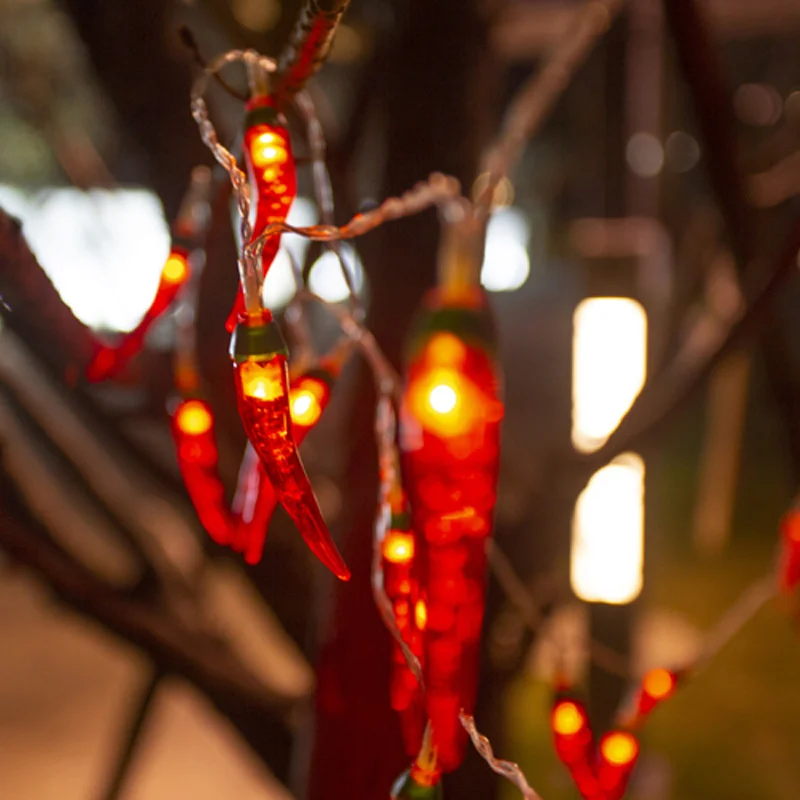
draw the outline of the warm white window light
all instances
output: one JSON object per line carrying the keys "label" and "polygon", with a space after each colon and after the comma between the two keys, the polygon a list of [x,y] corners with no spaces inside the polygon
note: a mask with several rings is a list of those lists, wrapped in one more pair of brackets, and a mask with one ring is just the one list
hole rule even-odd
{"label": "warm white window light", "polygon": [[590,452],[600,447],[620,421],[643,386],[646,375],[647,321],[643,307],[635,300],[619,297],[594,297],[582,301],[576,309],[573,322],[572,442],[579,451]]}
{"label": "warm white window light", "polygon": [[633,601],[641,592],[644,542],[644,461],[637,455],[629,453],[620,456],[594,475],[578,499],[573,518],[570,581],[576,595],[584,601],[623,604]]}
{"label": "warm white window light", "polygon": [[484,260],[481,270],[481,283],[488,291],[514,291],[524,284],[530,274],[530,263],[528,253],[528,242],[530,234],[529,222],[524,212],[520,208],[508,207],[497,209],[491,216],[487,229]]}
{"label": "warm white window light", "polygon": [[[347,299],[349,293],[347,284],[343,275],[338,257],[332,250],[325,250],[314,263],[309,274],[309,288],[325,300],[332,303],[342,302]],[[340,242],[340,251],[343,259],[349,268],[357,293],[361,290],[363,282],[363,268],[355,248],[347,242]]]}
{"label": "warm white window light", "polygon": [[[573,411],[572,440],[577,449],[588,453],[601,446],[616,427],[643,386],[646,375],[647,347],[647,319],[643,307],[633,299],[618,297],[592,297],[580,303],[574,314],[573,347]],[[644,543],[644,463],[638,455],[630,453],[620,456],[594,475],[578,499],[573,516],[570,578],[573,592],[584,601],[620,604],[631,602],[641,592]]]}
{"label": "warm white window light", "polygon": [[0,188],[0,204],[21,219],[27,241],[64,301],[83,322],[91,326],[123,331],[133,328],[151,303],[170,244],[169,232],[159,200],[152,192],[140,189],[94,190],[86,192],[71,188],[60,188],[29,194],[4,186]]}

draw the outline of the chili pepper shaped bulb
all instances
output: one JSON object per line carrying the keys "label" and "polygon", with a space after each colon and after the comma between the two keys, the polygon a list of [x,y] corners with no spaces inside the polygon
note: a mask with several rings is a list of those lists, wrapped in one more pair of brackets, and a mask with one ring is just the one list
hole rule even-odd
{"label": "chili pepper shaped bulb", "polygon": [[289,400],[289,385],[286,348],[276,324],[268,311],[243,316],[235,329],[231,344],[238,408],[247,436],[261,460],[280,501],[292,519],[312,552],[340,579],[349,580],[350,573],[331,537],[299,455],[294,439]]}
{"label": "chili pepper shaped bulb", "polygon": [[602,737],[599,744],[598,753],[597,779],[603,792],[602,797],[608,800],[619,800],[624,794],[631,774],[635,766],[640,750],[638,740],[628,731],[612,731]]}
{"label": "chili pepper shaped bulb", "polygon": [[422,581],[427,593],[425,652],[426,703],[442,771],[448,772],[460,766],[468,740],[459,720],[460,709],[471,714],[476,697],[487,568],[486,539],[491,536],[499,460],[499,426],[504,412],[499,390],[499,371],[494,360],[492,346],[485,330],[485,308],[447,305],[434,293],[417,325],[418,334],[412,341],[400,420],[400,442],[413,514],[413,526],[425,543],[426,565]]}
{"label": "chili pepper shaped bulb", "polygon": [[[249,443],[240,470],[240,476],[233,507],[238,517],[237,527],[233,543],[234,549],[243,552],[246,563],[257,564],[262,556],[268,526],[279,501],[279,496],[269,479],[264,466]],[[289,394],[289,406],[295,443],[299,448],[308,433],[318,422],[330,399],[333,376],[323,368],[307,371],[292,383]]]}
{"label": "chili pepper shaped bulb", "polygon": [[172,432],[176,445],[178,465],[189,496],[201,522],[213,540],[221,545],[229,545],[233,534],[233,527],[225,501],[224,488],[218,474],[218,455],[214,433],[214,423],[212,411],[206,403],[196,398],[180,402],[173,415],[172,422]]}
{"label": "chili pepper shaped bulb", "polygon": [[676,672],[662,668],[655,668],[646,673],[634,694],[627,713],[623,713],[621,719],[625,728],[637,728],[645,719],[658,705],[672,696],[676,690],[681,676]]}
{"label": "chili pepper shaped bulb", "polygon": [[781,592],[788,595],[792,593],[800,583],[800,511],[792,509],[783,517],[780,527],[781,542],[778,563],[778,581]]}
{"label": "chili pepper shaped bulb", "polygon": [[[245,128],[243,153],[249,182],[254,191],[255,217],[253,228],[253,239],[259,237],[269,225],[285,222],[293,201],[297,195],[296,170],[289,134],[283,118],[275,109],[273,100],[270,96],[258,95],[249,100],[246,107]],[[263,274],[265,278],[280,247],[280,234],[276,234],[265,239],[261,255]],[[245,307],[240,287],[235,303],[227,322],[227,330],[232,331]]]}
{"label": "chili pepper shaped bulb", "polygon": [[118,374],[143,347],[145,337],[154,322],[169,308],[183,285],[188,281],[190,274],[187,251],[182,247],[174,245],[162,269],[158,287],[152,302],[137,326],[123,337],[115,346],[99,344],[86,370],[86,378],[91,382],[99,382]]}

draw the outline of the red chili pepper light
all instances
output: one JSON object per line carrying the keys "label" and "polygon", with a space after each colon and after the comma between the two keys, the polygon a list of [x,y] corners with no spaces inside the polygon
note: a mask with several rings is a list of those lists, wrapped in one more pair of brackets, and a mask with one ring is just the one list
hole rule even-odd
{"label": "red chili pepper light", "polygon": [[795,590],[800,582],[800,511],[792,509],[786,514],[781,522],[781,544],[778,571],[780,590],[785,594],[790,594]]}
{"label": "red chili pepper light", "polygon": [[[246,108],[244,143],[244,158],[250,184],[255,189],[255,219],[253,227],[253,238],[260,236],[268,225],[285,221],[297,192],[295,163],[292,151],[290,137],[283,118],[275,109],[273,98],[259,94],[248,101]],[[280,234],[266,238],[262,252],[262,268],[265,277],[279,249]],[[232,331],[240,315],[244,310],[243,294],[240,288],[232,311],[227,322],[227,330]]]}
{"label": "red chili pepper light", "polygon": [[[279,500],[278,494],[268,478],[264,465],[250,445],[245,454],[240,471],[240,481],[233,507],[238,513],[237,530],[233,540],[234,549],[243,552],[246,563],[255,564],[261,559],[268,526]],[[323,368],[307,371],[292,383],[289,394],[289,404],[295,444],[299,447],[308,433],[318,422],[330,399],[334,374]]]}
{"label": "red chili pepper light", "polygon": [[278,328],[268,311],[243,315],[236,326],[231,343],[231,353],[239,412],[249,439],[260,458],[281,503],[287,511],[311,550],[339,579],[348,580],[350,573],[335,545],[322,516],[319,506],[297,450],[291,416],[286,347]]}
{"label": "red chili pepper light", "polygon": [[593,739],[586,711],[583,705],[574,699],[559,699],[554,706],[550,718],[556,752],[559,758],[571,771],[582,766],[588,766],[591,762],[591,756],[593,745]]}
{"label": "red chili pepper light", "polygon": [[114,346],[98,345],[94,355],[86,370],[86,378],[91,382],[99,382],[119,373],[142,348],[146,334],[157,318],[163,314],[172,303],[180,290],[190,277],[190,270],[188,262],[188,251],[181,246],[173,245],[169,256],[163,266],[157,291],[151,304],[139,324]]}
{"label": "red chili pepper light", "polygon": [[486,580],[486,538],[491,535],[499,460],[499,440],[503,406],[499,396],[499,378],[483,303],[456,305],[445,304],[436,292],[429,299],[412,346],[401,416],[400,441],[413,513],[413,526],[424,552],[422,581],[427,591],[425,646],[426,703],[440,766],[445,772],[454,770],[462,762],[468,738],[459,721],[459,710],[473,711],[477,687],[480,641]]}
{"label": "red chili pepper light", "polygon": [[[424,660],[423,636],[427,623],[427,605],[421,592],[415,569],[416,543],[410,527],[411,522],[402,494],[385,511],[385,529],[380,545],[384,589],[392,605],[397,627],[406,644],[422,664]],[[427,720],[422,690],[398,643],[393,641],[392,665],[390,669],[390,699],[392,708],[399,713],[406,752],[413,757],[420,749]]]}
{"label": "red chili pepper light", "polygon": [[601,797],[608,800],[617,800],[623,796],[628,782],[637,760],[640,748],[637,740],[631,733],[624,731],[612,731],[603,736],[599,745],[597,774],[600,786],[604,793]]}
{"label": "red chili pepper light", "polygon": [[173,414],[172,431],[177,448],[177,460],[187,491],[201,522],[214,541],[222,545],[230,544],[233,534],[233,526],[224,497],[224,489],[217,472],[218,456],[214,433],[214,420],[210,406],[201,400],[191,399],[180,403]]}

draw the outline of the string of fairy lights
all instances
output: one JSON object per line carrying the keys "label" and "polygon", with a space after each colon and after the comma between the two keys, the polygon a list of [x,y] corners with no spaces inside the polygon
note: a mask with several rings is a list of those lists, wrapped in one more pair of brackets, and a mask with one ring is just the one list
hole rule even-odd
{"label": "string of fairy lights", "polygon": [[[100,381],[120,371],[142,344],[149,325],[171,305],[179,305],[172,430],[183,481],[203,526],[217,543],[234,548],[251,564],[261,559],[267,527],[278,502],[284,506],[311,550],[341,580],[351,576],[330,535],[297,449],[324,412],[344,363],[354,350],[361,352],[372,371],[376,389],[374,430],[378,453],[379,492],[373,543],[372,584],[374,600],[394,643],[389,700],[398,713],[411,766],[396,782],[391,797],[441,798],[441,774],[459,768],[468,740],[493,771],[512,782],[527,800],[540,798],[517,765],[497,758],[473,719],[487,573],[490,568],[531,629],[538,632],[545,614],[491,538],[499,458],[499,427],[503,414],[500,373],[487,303],[479,282],[481,238],[497,190],[538,125],[622,5],[622,0],[589,0],[542,69],[521,90],[484,162],[487,178],[468,200],[456,179],[439,173],[340,226],[333,225],[333,194],[325,162],[325,136],[310,96],[302,90],[292,98],[306,129],[320,224],[298,227],[286,222],[296,191],[295,165],[286,120],[270,90],[276,62],[251,50],[231,50],[205,66],[192,87],[190,106],[202,139],[230,178],[239,217],[239,296],[229,319],[232,365],[239,412],[248,440],[232,505],[228,506],[219,474],[213,412],[203,397],[196,362],[192,281],[208,218],[200,209],[208,203],[209,172],[197,169],[173,229],[173,245],[154,300],[140,325],[115,346],[99,345],[85,376]],[[608,730],[596,742],[584,704],[561,668],[557,672],[550,723],[556,752],[586,800],[616,800],[623,796],[640,751],[636,734],[651,712],[695,676],[777,591],[790,595],[800,582],[800,512],[787,518],[777,570],[749,587],[708,634],[692,662],[631,676],[626,660],[599,642],[589,641],[589,657],[636,687]],[[425,301],[408,346],[404,375],[397,374],[366,325],[354,278],[343,257],[338,243],[431,207],[438,208],[443,231],[438,284]],[[350,295],[347,305],[329,303],[308,289],[297,263],[291,264],[296,288],[284,318],[295,352],[291,362],[282,334],[264,301],[264,281],[284,233],[324,243],[336,255]],[[204,98],[210,79],[235,61],[245,64],[249,85],[241,160],[219,141]],[[317,354],[304,317],[306,303],[320,303],[338,323],[343,336],[328,354]]]}

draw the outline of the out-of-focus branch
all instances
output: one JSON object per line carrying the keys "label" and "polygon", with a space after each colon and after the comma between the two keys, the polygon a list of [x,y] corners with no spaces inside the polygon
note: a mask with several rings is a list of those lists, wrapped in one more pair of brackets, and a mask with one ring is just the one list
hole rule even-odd
{"label": "out-of-focus branch", "polygon": [[507,175],[519,158],[526,143],[535,134],[558,99],[567,87],[597,41],[607,30],[623,4],[623,0],[589,0],[576,12],[574,20],[541,68],[521,88],[513,98],[506,113],[501,133],[482,158],[482,171],[489,172],[489,179],[478,201],[484,210],[489,208],[497,184]]}
{"label": "out-of-focus branch", "polygon": [[[263,752],[265,728],[281,750],[287,748],[289,736],[286,718],[295,700],[277,693],[264,684],[247,668],[221,639],[203,630],[186,628],[168,608],[136,600],[100,581],[78,562],[49,543],[40,523],[30,515],[9,480],[0,474],[0,546],[10,557],[37,573],[66,604],[111,632],[143,650],[161,671],[178,675],[190,681],[229,717],[249,741],[254,737],[259,752]],[[254,722],[257,717],[259,725],[241,724],[241,720]]]}
{"label": "out-of-focus branch", "polygon": [[337,27],[349,4],[349,0],[306,0],[304,7],[287,44],[278,61],[278,68],[274,90],[280,104],[285,105],[304,87],[307,82],[320,68],[328,56]]}
{"label": "out-of-focus branch", "polygon": [[753,211],[747,207],[739,166],[735,136],[735,119],[719,61],[714,50],[709,29],[695,0],[663,0],[664,13],[674,41],[677,58],[693,104],[702,139],[704,156],[711,184],[725,222],[729,239],[740,271],[752,260],[754,254]]}
{"label": "out-of-focus branch", "polygon": [[[796,220],[782,248],[774,259],[774,266],[761,286],[749,292],[744,311],[739,318],[727,320],[727,327],[700,338],[690,338],[681,350],[655,381],[648,382],[620,424],[601,448],[589,455],[580,458],[579,480],[582,485],[598,469],[621,453],[638,446],[644,437],[657,433],[671,417],[701,386],[718,363],[745,339],[758,331],[765,320],[771,305],[791,276],[797,272],[800,247],[800,220]],[[765,274],[768,263],[753,263],[748,270],[749,274],[760,276]]]}
{"label": "out-of-focus branch", "polygon": [[[745,273],[756,251],[756,227],[757,211],[748,204],[739,164],[733,111],[719,60],[714,49],[710,31],[696,0],[663,0],[664,12],[673,36],[679,63],[694,106],[701,134],[701,143],[712,189],[722,214],[740,275]],[[777,312],[761,333],[760,342],[769,381],[786,429],[786,440],[792,461],[795,478],[800,480],[800,421],[797,414],[797,405],[800,400],[800,381],[795,377],[797,370],[793,357],[791,318],[787,313]]]}
{"label": "out-of-focus branch", "polygon": [[24,340],[40,353],[50,366],[62,373],[67,365],[86,366],[92,354],[92,335],[90,330],[76,318],[71,310],[63,301],[27,246],[19,222],[0,209],[0,300],[4,304],[3,314]]}

